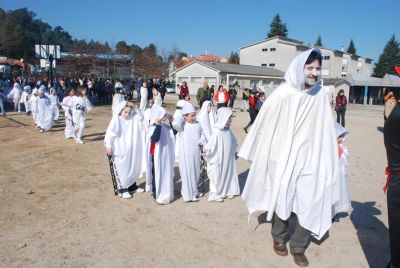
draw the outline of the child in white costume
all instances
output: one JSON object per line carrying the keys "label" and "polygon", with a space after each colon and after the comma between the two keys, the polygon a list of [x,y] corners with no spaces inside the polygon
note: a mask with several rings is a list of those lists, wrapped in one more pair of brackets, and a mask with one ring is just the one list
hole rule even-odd
{"label": "child in white costume", "polygon": [[124,92],[122,88],[118,88],[116,92],[113,97],[112,104],[112,112],[114,115],[114,111],[117,106],[119,103],[124,101],[125,100],[124,97]]}
{"label": "child in white costume", "polygon": [[339,124],[335,122],[335,127],[338,144],[339,160],[339,179],[334,185],[334,199],[339,200],[333,204],[332,218],[334,218],[337,214],[342,212],[347,213],[351,207],[351,203],[348,185],[348,175],[347,171],[349,152],[347,148],[343,144],[343,142],[349,133],[348,131]]}
{"label": "child in white costume", "polygon": [[180,156],[179,163],[179,167],[182,183],[181,195],[184,201],[188,202],[192,201],[195,202],[200,200],[198,198],[199,194],[197,186],[199,181],[200,173],[200,147],[205,141],[204,133],[201,126],[196,120],[196,113],[192,104],[186,103],[182,109],[182,116],[173,122],[174,129],[178,131],[180,136],[179,141],[179,150]]}
{"label": "child in white costume", "polygon": [[232,198],[236,195],[240,195],[240,190],[236,166],[235,157],[238,145],[235,137],[230,128],[232,114],[232,110],[228,108],[223,107],[218,109],[217,116],[217,120],[211,137],[204,149],[206,155],[207,165],[207,173],[210,180],[210,191],[208,201],[217,201],[222,202],[225,197]]}
{"label": "child in white costume", "polygon": [[[176,110],[174,114],[174,120],[177,120],[182,117],[182,109],[185,104],[186,103],[190,103],[185,100],[186,99],[181,99],[180,101],[179,99],[176,105]],[[179,163],[179,145],[180,133],[177,133],[175,136],[175,163]]]}
{"label": "child in white costume", "polygon": [[66,123],[65,130],[65,136],[67,139],[74,138],[75,136],[74,132],[75,132],[74,128],[73,117],[73,98],[75,95],[75,89],[71,88],[68,92],[68,96],[64,97],[62,103],[62,107],[64,111],[65,119],[65,125]]}
{"label": "child in white costume", "polygon": [[77,91],[77,95],[73,97],[73,120],[75,131],[75,139],[76,143],[81,144],[83,144],[82,137],[84,129],[86,126],[86,116],[87,112],[91,110],[92,106],[86,95],[86,90],[84,87],[80,86]]}
{"label": "child in white costume", "polygon": [[140,178],[144,178],[147,173],[148,162],[147,164],[147,162],[149,158],[148,153],[149,155],[150,145],[150,137],[149,133],[150,127],[151,117],[151,113],[153,102],[151,98],[147,103],[147,107],[144,112],[143,115],[143,124],[142,139],[142,143],[144,147],[142,151],[143,156],[142,163],[142,170]]}
{"label": "child in white costume", "polygon": [[140,89],[140,94],[141,98],[140,103],[140,110],[141,110],[143,114],[147,106],[148,94],[147,86],[147,82],[143,82],[143,84],[141,88]]}
{"label": "child in white costume", "polygon": [[174,198],[174,186],[173,182],[174,176],[174,135],[169,123],[165,122],[167,118],[170,122],[173,120],[172,116],[168,113],[161,106],[154,104],[151,109],[151,116],[149,132],[150,138],[150,149],[148,152],[148,162],[146,181],[146,191],[153,191],[153,196],[158,204],[165,205],[170,203]]}
{"label": "child in white costume", "polygon": [[30,96],[29,103],[32,114],[32,116],[35,126],[38,128],[37,122],[38,123],[37,119],[38,105],[38,98],[39,100],[38,93],[38,89],[36,88],[35,87],[32,91],[31,98]]}
{"label": "child in white costume", "polygon": [[207,141],[209,141],[212,135],[213,129],[215,125],[216,121],[216,113],[212,104],[210,101],[204,101],[200,111],[197,116],[198,121],[202,127]]}
{"label": "child in white costume", "polygon": [[14,111],[16,111],[21,112],[20,105],[20,99],[22,94],[22,90],[20,84],[18,83],[14,83],[13,88],[10,92],[7,97],[8,99],[12,99],[14,104]]}
{"label": "child in white costume", "polygon": [[54,121],[58,121],[59,117],[59,110],[60,102],[55,89],[53,88],[51,88],[49,98],[51,102],[51,109]]}
{"label": "child in white costume", "polygon": [[53,117],[51,109],[51,102],[49,98],[45,95],[45,92],[43,88],[38,89],[38,94],[39,96],[37,102],[37,124],[39,128],[39,132],[50,131],[53,125]]}
{"label": "child in white costume", "polygon": [[142,162],[142,151],[144,147],[142,143],[142,126],[143,116],[139,109],[134,105],[126,101],[122,101],[115,107],[112,119],[107,129],[104,141],[107,154],[113,156],[113,160],[115,167],[115,171],[118,177],[119,191],[123,198],[131,198],[132,196],[129,192],[143,192],[144,190],[136,186],[136,180],[140,177]]}
{"label": "child in white costume", "polygon": [[31,111],[30,104],[30,99],[31,95],[30,93],[31,87],[29,85],[25,85],[27,86],[24,86],[24,91],[23,91],[20,99],[20,103],[23,104],[24,104],[26,114],[29,115],[30,115]]}

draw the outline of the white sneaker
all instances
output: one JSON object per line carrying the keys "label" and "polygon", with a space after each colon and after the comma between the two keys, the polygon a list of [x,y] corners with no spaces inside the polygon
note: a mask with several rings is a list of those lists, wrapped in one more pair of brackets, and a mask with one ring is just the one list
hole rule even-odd
{"label": "white sneaker", "polygon": [[199,193],[198,195],[199,197],[203,197],[204,195],[204,193]]}
{"label": "white sneaker", "polygon": [[42,133],[45,131],[42,129],[40,129],[39,132]]}
{"label": "white sneaker", "polygon": [[198,198],[194,197],[193,197],[191,201],[194,202],[198,202],[200,200]]}
{"label": "white sneaker", "polygon": [[136,193],[143,193],[145,190],[144,189],[139,187],[140,188],[138,188],[133,192]]}
{"label": "white sneaker", "polygon": [[160,205],[166,205],[170,202],[165,201],[167,200],[156,199],[156,202]]}
{"label": "white sneaker", "polygon": [[217,198],[213,200],[216,202],[224,202],[224,199],[222,198]]}
{"label": "white sneaker", "polygon": [[127,199],[132,198],[132,196],[129,192],[125,192],[123,193],[122,194],[122,198]]}
{"label": "white sneaker", "polygon": [[231,199],[232,199],[236,196],[233,195],[230,195],[226,198]]}
{"label": "white sneaker", "polygon": [[76,143],[80,144],[84,144],[84,142],[80,139],[76,139]]}

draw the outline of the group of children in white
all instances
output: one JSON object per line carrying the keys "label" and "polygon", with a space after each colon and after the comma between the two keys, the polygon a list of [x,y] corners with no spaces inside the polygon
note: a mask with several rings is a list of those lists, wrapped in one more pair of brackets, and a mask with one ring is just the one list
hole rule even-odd
{"label": "group of children in white", "polygon": [[62,107],[64,111],[66,124],[65,133],[66,138],[75,138],[76,142],[82,144],[83,142],[81,139],[85,125],[86,113],[93,107],[86,95],[86,89],[80,86],[77,90],[77,94],[75,94],[75,89],[71,89],[68,96],[64,98],[62,103],[60,103],[56,90],[51,87],[49,92],[44,85],[38,85],[33,89],[28,85],[24,86],[23,91],[19,83],[15,83],[7,98],[13,101],[15,111],[21,112],[21,104],[24,104],[26,115],[32,115],[34,124],[39,132],[49,131],[52,129],[54,122],[59,121],[60,109]]}
{"label": "group of children in white", "polygon": [[[206,100],[197,114],[193,105],[188,100],[179,100],[174,115],[165,110],[158,101],[154,103],[153,99],[147,101],[147,90],[143,90],[140,107],[124,100],[122,96],[115,95],[112,108],[113,116],[107,129],[104,142],[108,155],[113,157],[115,172],[117,174],[120,196],[124,198],[131,198],[133,192],[151,192],[157,203],[165,205],[174,200],[174,165],[178,162],[181,181],[181,196],[185,202],[196,202],[204,194],[198,190],[199,184],[205,181],[200,181],[201,159],[205,159],[207,176],[209,180],[209,192],[208,201],[223,202],[225,198],[232,198],[240,194],[240,190],[236,164],[238,142],[230,128],[234,112],[229,108],[222,107],[216,112],[211,102]],[[348,150],[343,145],[343,141],[348,134],[347,130],[335,122],[338,145],[341,178],[335,186],[335,190],[341,198],[332,208],[333,215],[343,212],[347,212],[351,207],[347,180]],[[146,177],[145,189],[141,189],[136,184],[137,179]]]}
{"label": "group of children in white", "polygon": [[208,200],[222,202],[226,198],[232,198],[240,194],[239,184],[235,160],[237,141],[230,128],[233,110],[226,108],[220,108],[216,114],[211,102],[205,102],[198,114],[190,102],[183,100],[178,101],[174,116],[164,109],[159,101],[148,101],[143,90],[142,100],[139,107],[124,100],[113,103],[113,116],[105,134],[105,145],[107,154],[112,156],[119,186],[119,192],[123,198],[132,198],[131,192],[144,191],[136,185],[136,180],[146,176],[145,190],[153,195],[157,203],[165,205],[174,200],[174,165],[178,162],[181,181],[181,194],[184,201],[189,202],[196,202],[204,194],[199,192],[198,187],[200,182],[201,158],[205,158],[207,167],[207,175],[210,181],[210,191]]}

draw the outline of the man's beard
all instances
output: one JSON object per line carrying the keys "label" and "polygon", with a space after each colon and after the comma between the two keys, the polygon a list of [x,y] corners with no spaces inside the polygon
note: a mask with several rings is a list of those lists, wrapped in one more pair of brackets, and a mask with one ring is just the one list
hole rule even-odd
{"label": "man's beard", "polygon": [[305,88],[310,88],[316,85],[317,83],[317,79],[312,79],[306,78],[305,81]]}

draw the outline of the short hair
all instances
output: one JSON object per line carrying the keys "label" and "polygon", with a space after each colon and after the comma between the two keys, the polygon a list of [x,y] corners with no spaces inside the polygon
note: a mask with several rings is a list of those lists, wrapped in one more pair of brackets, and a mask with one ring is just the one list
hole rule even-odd
{"label": "short hair", "polygon": [[309,64],[310,64],[316,60],[318,60],[319,64],[322,65],[322,55],[318,52],[315,50],[313,50],[310,54],[305,63],[306,65]]}

